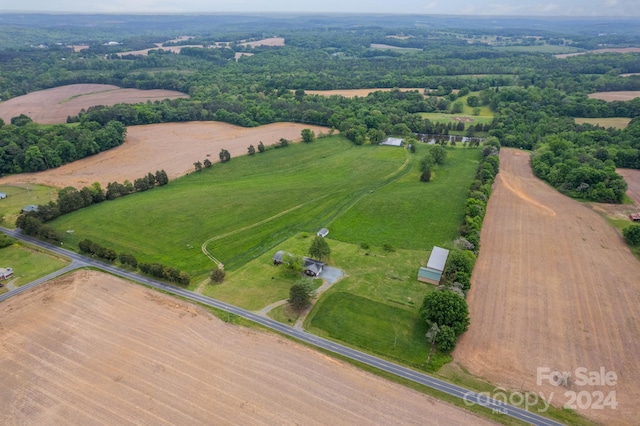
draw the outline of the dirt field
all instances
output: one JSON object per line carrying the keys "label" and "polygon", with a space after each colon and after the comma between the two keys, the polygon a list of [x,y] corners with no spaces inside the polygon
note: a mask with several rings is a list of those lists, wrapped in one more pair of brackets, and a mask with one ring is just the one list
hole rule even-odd
{"label": "dirt field", "polygon": [[617,117],[599,118],[577,118],[576,116],[575,120],[576,124],[582,124],[587,123],[600,126],[607,128],[612,127],[619,129],[623,129],[627,127],[627,126],[631,120],[630,118]]}
{"label": "dirt field", "polygon": [[614,53],[636,53],[640,52],[640,48],[636,47],[630,47],[626,48],[606,48],[583,52],[570,53],[566,54],[558,54],[553,56],[559,58],[564,58],[581,55],[588,54]]}
{"label": "dirt field", "polygon": [[[357,96],[360,97],[365,97],[369,94],[378,91],[390,91],[394,89],[388,88],[371,88],[369,89],[349,89],[327,90],[305,90],[305,94],[312,94],[326,96],[338,95],[350,98]],[[412,91],[416,90],[420,93],[423,93],[424,88],[401,88],[398,90],[405,91]]]}
{"label": "dirt field", "polygon": [[[617,232],[597,213],[559,193],[533,176],[529,164],[529,154],[518,150],[502,149],[501,167],[488,208],[482,232],[482,249],[474,271],[468,299],[472,324],[454,352],[454,359],[473,374],[515,391],[528,390],[542,392],[546,400],[553,391],[552,404],[561,406],[569,401],[567,392],[583,392],[577,411],[594,420],[608,424],[637,424],[640,411],[636,406],[640,395],[640,321],[637,308],[640,304],[640,263],[630,252]],[[599,372],[601,367],[618,375],[616,386],[578,386],[576,368]],[[568,387],[550,385],[548,381],[537,384],[537,367],[572,372]],[[597,409],[586,402],[596,402],[600,391],[605,397],[615,390],[618,404],[617,409]]]}
{"label": "dirt field", "polygon": [[640,209],[640,170],[634,169],[616,169],[616,172],[622,176],[628,184],[627,194],[635,201],[636,206]]}
{"label": "dirt field", "polygon": [[186,94],[175,91],[155,89],[153,90],[123,89],[113,85],[93,84],[73,84],[35,92],[8,100],[0,103],[0,117],[8,124],[11,118],[23,114],[28,115],[34,121],[41,124],[55,124],[66,123],[67,117],[77,115],[81,110],[97,105],[113,105],[117,103],[135,103],[165,99],[188,98]]}
{"label": "dirt field", "polygon": [[155,50],[159,50],[166,51],[174,53],[180,53],[183,48],[202,48],[204,45],[189,45],[167,46],[162,46],[161,43],[156,43],[157,47],[133,51],[129,51],[117,53],[118,56],[121,57],[129,55],[140,56],[148,56],[149,51]]}
{"label": "dirt field", "polygon": [[490,424],[482,419],[429,397],[369,374],[280,337],[224,323],[202,309],[108,275],[96,272],[80,271],[0,303],[0,369],[2,380],[0,391],[0,424],[7,425],[119,424],[174,425],[247,424],[345,424]]}
{"label": "dirt field", "polygon": [[640,91],[613,91],[611,92],[601,92],[593,93],[588,95],[589,98],[600,99],[606,101],[628,101],[638,97],[640,97]]}
{"label": "dirt field", "polygon": [[105,188],[108,182],[132,181],[156,170],[164,169],[171,180],[194,170],[193,163],[208,158],[214,163],[218,162],[221,149],[227,149],[233,157],[246,154],[248,146],[253,144],[256,148],[261,140],[266,146],[275,143],[281,138],[292,140],[301,140],[301,129],[310,128],[317,134],[321,132],[327,133],[329,129],[323,127],[292,123],[276,123],[254,128],[245,128],[219,122],[186,122],[182,123],[167,123],[128,127],[125,144],[107,151],[57,168],[35,173],[28,173],[0,178],[0,184],[10,184],[18,182],[36,183],[63,188],[69,186],[80,188],[98,182]]}
{"label": "dirt field", "polygon": [[285,46],[285,39],[281,37],[273,37],[260,40],[249,42],[238,43],[243,46],[249,46],[253,47],[260,46]]}

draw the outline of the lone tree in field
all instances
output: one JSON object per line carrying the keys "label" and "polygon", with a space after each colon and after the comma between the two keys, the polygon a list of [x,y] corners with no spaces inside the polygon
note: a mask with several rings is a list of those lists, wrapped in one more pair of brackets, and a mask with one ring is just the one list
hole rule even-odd
{"label": "lone tree in field", "polygon": [[312,142],[315,138],[315,133],[311,130],[307,128],[301,130],[302,141],[307,143]]}
{"label": "lone tree in field", "polygon": [[224,163],[229,161],[231,157],[230,153],[226,149],[222,149],[219,154],[220,162]]}
{"label": "lone tree in field", "polygon": [[425,297],[420,310],[420,318],[429,325],[436,323],[440,329],[439,336],[442,332],[443,326],[447,326],[452,328],[457,337],[466,331],[469,325],[469,315],[467,303],[465,299],[459,295],[450,291],[433,291]]}
{"label": "lone tree in field", "polygon": [[200,161],[196,161],[198,162],[193,163],[195,168],[195,171],[198,172],[202,170],[202,163]]}
{"label": "lone tree in field", "polygon": [[431,178],[431,170],[435,162],[434,158],[431,154],[431,152],[429,152],[421,159],[420,164],[420,169],[421,173],[420,180],[423,182],[429,182]]}
{"label": "lone tree in field", "polygon": [[206,168],[210,168],[212,165],[212,163],[207,157],[203,162],[204,167]]}
{"label": "lone tree in field", "polygon": [[265,151],[265,147],[262,141],[260,141],[258,145],[258,150],[261,154],[262,153]]}
{"label": "lone tree in field", "polygon": [[250,155],[254,155],[256,151],[254,146],[251,144],[250,146],[249,144],[248,150],[248,154]]}
{"label": "lone tree in field", "polygon": [[435,145],[430,148],[429,152],[434,160],[435,164],[441,165],[445,162],[447,154],[446,150],[443,146],[439,145]]}
{"label": "lone tree in field", "polygon": [[288,302],[295,310],[301,311],[305,309],[311,305],[311,302],[315,292],[313,288],[313,281],[307,278],[303,278],[296,283],[290,288],[290,292]]}
{"label": "lone tree in field", "polygon": [[330,257],[331,250],[328,244],[324,238],[317,235],[312,242],[310,247],[308,251],[309,256],[316,258],[320,260],[327,259]]}
{"label": "lone tree in field", "polygon": [[216,268],[211,271],[210,276],[211,281],[215,282],[216,283],[221,283],[223,282],[225,277],[225,273],[223,269],[219,268]]}
{"label": "lone tree in field", "polygon": [[634,224],[623,229],[623,235],[628,244],[633,246],[640,245],[640,225]]}

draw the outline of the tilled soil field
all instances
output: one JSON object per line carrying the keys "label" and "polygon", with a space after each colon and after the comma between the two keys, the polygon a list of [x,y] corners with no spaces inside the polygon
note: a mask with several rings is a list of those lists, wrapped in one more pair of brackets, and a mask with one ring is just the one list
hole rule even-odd
{"label": "tilled soil field", "polygon": [[402,424],[482,425],[490,423],[465,411],[367,373],[283,338],[222,322],[203,309],[109,275],[91,271],[78,271],[0,303],[0,378],[0,425],[64,425],[69,424],[122,425],[323,424],[341,425]]}
{"label": "tilled soil field", "polygon": [[113,105],[119,103],[127,103],[131,104],[165,99],[188,98],[186,94],[176,91],[155,89],[151,90],[125,89],[113,85],[95,84],[73,84],[35,92],[22,96],[10,99],[4,102],[0,102],[0,116],[7,124],[14,117],[24,114],[28,116],[35,122],[42,124],[61,124],[66,122],[68,116],[75,116],[83,109],[98,105]]}
{"label": "tilled soil field", "polygon": [[98,154],[57,168],[35,173],[26,173],[0,178],[0,184],[10,184],[20,182],[35,183],[62,188],[71,186],[79,189],[98,181],[105,189],[108,182],[133,181],[151,172],[164,168],[171,180],[194,170],[194,163],[209,158],[212,163],[219,161],[219,152],[225,148],[233,157],[246,154],[248,146],[252,144],[256,149],[261,140],[266,146],[275,143],[281,138],[292,140],[301,140],[301,129],[308,128],[318,134],[330,130],[324,127],[292,123],[276,123],[253,128],[245,128],[219,122],[186,122],[182,123],[166,123],[128,127],[125,143],[120,146]]}
{"label": "tilled soil field", "polygon": [[[608,424],[637,424],[640,412],[637,402],[640,397],[640,318],[638,314],[640,303],[640,262],[633,256],[616,230],[594,211],[563,195],[533,176],[527,152],[504,148],[500,154],[501,168],[489,203],[482,233],[482,248],[472,277],[472,287],[468,295],[471,320],[471,327],[462,337],[454,353],[454,359],[471,373],[514,392],[535,391],[557,406],[569,403],[580,413],[596,421]],[[555,387],[547,377],[555,371],[572,373],[566,383]],[[601,371],[611,379],[604,383]],[[594,380],[584,384],[584,375]],[[606,402],[618,402],[615,408]],[[616,376],[614,385],[610,373]]]}

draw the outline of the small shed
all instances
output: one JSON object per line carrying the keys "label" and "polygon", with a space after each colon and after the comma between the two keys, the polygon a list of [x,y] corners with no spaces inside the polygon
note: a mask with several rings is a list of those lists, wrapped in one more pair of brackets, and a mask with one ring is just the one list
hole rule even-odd
{"label": "small shed", "polygon": [[383,141],[378,144],[380,145],[391,146],[402,147],[404,144],[404,140],[405,139],[388,137],[388,138]]}
{"label": "small shed", "polygon": [[317,232],[317,236],[323,237],[323,238],[327,236],[329,232],[330,231],[326,228],[322,228]]}
{"label": "small shed", "polygon": [[285,254],[285,252],[281,250],[280,250],[276,252],[273,258],[273,264],[275,265],[279,265],[283,263],[283,259]]}
{"label": "small shed", "polygon": [[3,192],[0,192],[0,199],[4,199],[7,198],[7,194]]}
{"label": "small shed", "polygon": [[449,252],[449,250],[435,246],[434,246],[428,261],[426,268],[420,266],[417,279],[422,282],[427,282],[436,285],[440,284],[445,267]]}
{"label": "small shed", "polygon": [[640,213],[633,213],[629,216],[632,221],[636,222],[640,222]]}

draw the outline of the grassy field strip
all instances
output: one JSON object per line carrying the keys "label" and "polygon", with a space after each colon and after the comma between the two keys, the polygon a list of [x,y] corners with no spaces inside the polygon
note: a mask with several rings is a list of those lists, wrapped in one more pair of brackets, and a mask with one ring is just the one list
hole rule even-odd
{"label": "grassy field strip", "polygon": [[368,194],[379,189],[391,184],[399,179],[411,170],[411,167],[407,167],[410,163],[411,158],[408,152],[406,150],[406,160],[397,170],[382,178],[383,183],[375,188],[361,192],[361,194],[357,197],[346,207],[337,211],[336,214],[331,217],[327,223],[328,227],[352,208],[364,198]]}
{"label": "grassy field strip", "polygon": [[213,237],[205,241],[201,246],[202,252],[221,268],[223,269],[224,265],[218,259],[213,256],[207,248],[207,245],[212,242],[248,230],[266,223],[283,216],[304,206],[331,195],[330,193],[329,193],[293,207],[263,220],[233,231]]}

